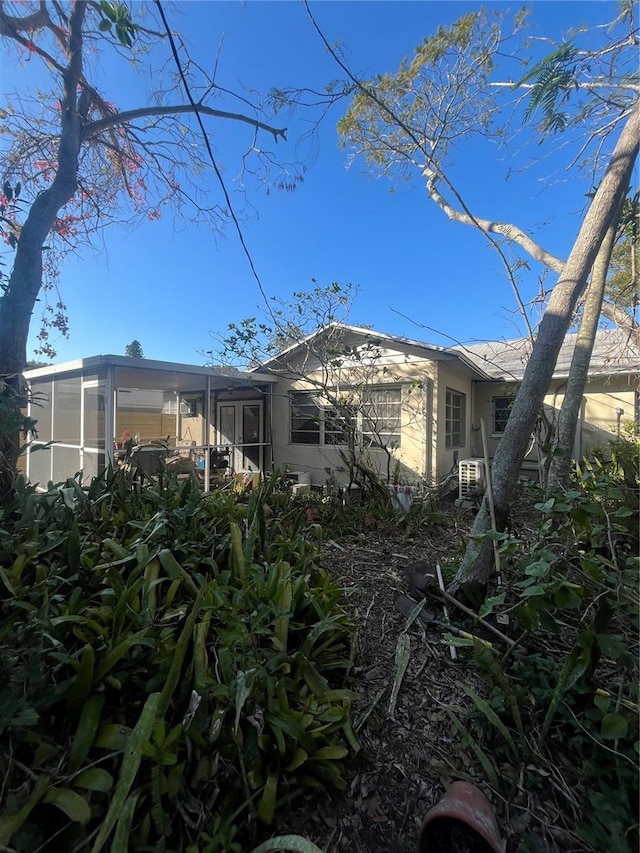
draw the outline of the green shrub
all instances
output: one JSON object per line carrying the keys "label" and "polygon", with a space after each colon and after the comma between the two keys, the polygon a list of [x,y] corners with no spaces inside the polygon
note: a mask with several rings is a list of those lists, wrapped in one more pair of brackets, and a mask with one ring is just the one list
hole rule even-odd
{"label": "green shrub", "polygon": [[[499,535],[507,584],[507,603],[513,625],[519,632],[518,643],[501,658],[484,646],[475,646],[475,662],[489,683],[486,697],[471,696],[474,712],[464,735],[480,751],[507,798],[513,799],[518,791],[556,797],[559,815],[565,815],[564,829],[572,832],[577,842],[596,852],[638,850],[638,614],[638,454],[617,441],[609,463],[596,459],[580,467],[574,488],[566,492],[548,492],[535,503],[537,518],[532,537],[526,541]],[[504,594],[483,609],[486,614],[504,599]]]}
{"label": "green shrub", "polygon": [[279,804],[302,786],[343,785],[342,764],[348,745],[358,748],[349,721],[350,694],[344,687],[352,626],[341,607],[341,589],[319,565],[317,547],[302,535],[303,517],[264,518],[270,484],[254,493],[246,507],[220,492],[204,495],[189,482],[134,490],[120,473],[109,472],[84,492],[73,479],[42,494],[19,481],[12,500],[0,509],[0,769],[6,800],[0,816],[0,844],[25,853],[40,848],[91,851],[103,849],[240,851],[257,824],[271,824]]}

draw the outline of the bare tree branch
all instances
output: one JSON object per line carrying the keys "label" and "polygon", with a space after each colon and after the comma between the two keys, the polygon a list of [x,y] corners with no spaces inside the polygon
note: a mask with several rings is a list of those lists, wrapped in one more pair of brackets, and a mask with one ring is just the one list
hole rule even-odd
{"label": "bare tree branch", "polygon": [[159,116],[165,117],[169,116],[200,113],[204,115],[245,123],[257,129],[266,131],[272,135],[276,141],[280,138],[286,141],[287,128],[275,128],[263,122],[240,113],[235,113],[212,108],[197,102],[195,105],[187,104],[143,107],[116,113],[96,121],[88,123],[85,127],[83,137],[88,140],[105,130],[113,127],[126,125],[140,118]]}

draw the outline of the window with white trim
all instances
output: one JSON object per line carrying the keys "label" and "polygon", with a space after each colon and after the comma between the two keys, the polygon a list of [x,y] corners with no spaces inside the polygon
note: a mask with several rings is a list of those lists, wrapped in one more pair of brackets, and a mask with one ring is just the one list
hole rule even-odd
{"label": "window with white trim", "polygon": [[463,448],[465,444],[466,397],[466,395],[462,393],[446,387],[445,402],[445,447],[448,449]]}
{"label": "window with white trim", "polygon": [[314,395],[308,392],[291,394],[291,417],[290,424],[291,428],[290,441],[294,444],[308,444],[319,445],[321,436],[320,424],[321,420],[321,410]]}
{"label": "window with white trim", "polygon": [[386,387],[384,388],[375,388],[366,393],[362,406],[361,422],[360,429],[365,446],[393,447],[397,448],[401,446],[401,421],[402,393],[401,387]]}
{"label": "window with white trim", "polygon": [[310,444],[322,446],[337,446],[347,444],[347,435],[355,430],[361,437],[363,444],[368,447],[399,447],[401,443],[401,387],[375,388],[365,391],[359,405],[355,404],[338,408],[323,405],[318,395],[311,392],[296,392],[291,395],[290,442],[294,444]]}
{"label": "window with white trim", "polygon": [[515,398],[512,396],[493,397],[493,435],[500,435],[504,432],[511,410]]}
{"label": "window with white trim", "polygon": [[349,433],[353,434],[355,426],[353,415],[348,406],[340,414],[335,408],[329,407],[324,407],[322,414],[322,423],[323,443],[326,445],[333,445],[338,446],[347,444]]}

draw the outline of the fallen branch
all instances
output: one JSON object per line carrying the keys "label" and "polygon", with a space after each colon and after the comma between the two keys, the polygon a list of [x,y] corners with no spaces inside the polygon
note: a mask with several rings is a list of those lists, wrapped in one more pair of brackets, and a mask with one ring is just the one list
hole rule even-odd
{"label": "fallen branch", "polygon": [[406,568],[411,592],[423,597],[430,595],[441,601],[452,605],[503,641],[510,647],[515,646],[515,641],[503,633],[465,605],[460,602],[446,591],[437,588],[436,570],[427,564],[418,563]]}
{"label": "fallen branch", "polygon": [[454,606],[471,618],[477,623],[493,634],[511,647],[515,645],[515,641],[503,633],[498,629],[482,618],[472,610],[445,591],[433,590],[429,589],[428,592],[438,598]]}

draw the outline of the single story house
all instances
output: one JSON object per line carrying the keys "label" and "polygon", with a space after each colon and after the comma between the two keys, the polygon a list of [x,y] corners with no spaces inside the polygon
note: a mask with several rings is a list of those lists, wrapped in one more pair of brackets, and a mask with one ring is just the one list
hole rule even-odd
{"label": "single story house", "polygon": [[[527,362],[530,343],[519,340],[445,347],[336,322],[296,343],[254,370],[243,372],[108,355],[27,371],[25,375],[33,393],[28,413],[39,421],[26,456],[26,473],[32,481],[58,481],[83,470],[85,479],[102,471],[109,462],[117,462],[124,439],[142,447],[162,440],[171,447],[187,448],[204,470],[204,486],[209,489],[213,452],[226,454],[230,472],[264,472],[276,467],[298,473],[299,480],[320,486],[330,480],[344,484],[348,478],[344,447],[346,432],[356,436],[365,463],[393,482],[434,484],[483,456],[481,421],[485,424],[490,458],[494,453]],[[598,331],[576,439],[575,456],[580,456],[596,445],[605,446],[626,421],[638,421],[640,354],[634,341],[621,329]],[[562,348],[543,410],[551,422],[561,404],[576,336],[568,335]],[[537,471],[539,449],[534,438],[524,466]]]}
{"label": "single story house", "polygon": [[[485,425],[489,457],[494,456],[532,346],[528,340],[520,340],[442,347],[361,327],[335,324],[284,350],[258,369],[278,376],[273,399],[273,455],[278,465],[311,472],[311,482],[321,482],[330,474],[343,474],[344,462],[331,415],[333,408],[323,388],[342,389],[342,398],[354,397],[354,414],[369,463],[384,473],[385,466],[397,482],[439,483],[463,461],[482,458],[481,419]],[[606,446],[624,421],[638,421],[638,386],[640,358],[637,346],[627,333],[617,330],[599,330],[590,365],[590,378],[584,397],[574,455],[578,458],[595,445]],[[552,424],[562,401],[576,336],[566,336],[543,409]],[[533,437],[524,468],[538,471],[538,444]],[[387,449],[393,458],[389,467]]]}

